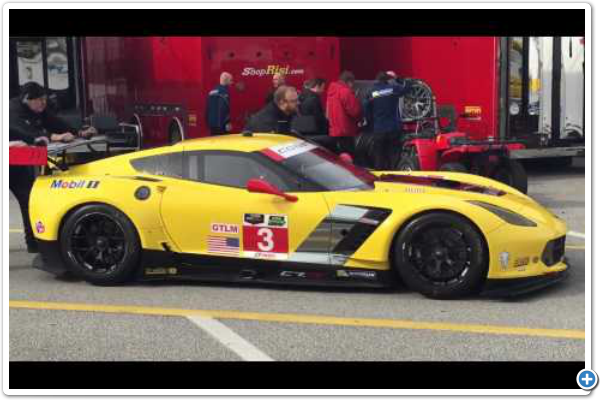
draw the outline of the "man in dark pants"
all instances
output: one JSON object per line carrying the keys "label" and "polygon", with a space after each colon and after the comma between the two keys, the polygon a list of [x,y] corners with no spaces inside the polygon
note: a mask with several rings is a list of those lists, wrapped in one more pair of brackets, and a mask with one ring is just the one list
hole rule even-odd
{"label": "man in dark pants", "polygon": [[281,86],[274,92],[274,100],[268,104],[251,118],[245,129],[257,133],[281,133],[286,134],[291,133],[291,122],[297,112],[298,104],[298,97],[297,90],[293,87],[285,86]]}
{"label": "man in dark pants", "polygon": [[[58,141],[69,142],[75,139],[76,134],[81,137],[88,137],[96,133],[95,128],[90,128],[77,132],[71,129],[67,124],[47,110],[47,95],[45,89],[35,82],[29,82],[23,86],[19,97],[11,99],[9,103],[9,146],[46,145],[51,141]],[[35,178],[33,168],[25,166],[9,166],[9,189],[18,200],[21,211],[28,252],[33,253],[37,252],[37,246],[34,239],[29,217],[29,198]]]}
{"label": "man in dark pants", "polygon": [[399,102],[400,98],[406,94],[410,88],[410,84],[403,80],[397,78],[393,71],[381,72],[377,75],[376,82],[366,98],[365,113],[373,120],[373,131],[376,136],[375,150],[375,169],[382,170],[393,168],[392,161],[394,153],[397,149],[395,147],[396,143],[400,138],[402,134],[402,117],[400,113]]}
{"label": "man in dark pants", "polygon": [[230,106],[230,99],[229,88],[233,83],[233,76],[229,73],[223,72],[220,77],[220,84],[213,90],[209,94],[207,104],[206,118],[208,126],[212,135],[221,135],[231,131]]}

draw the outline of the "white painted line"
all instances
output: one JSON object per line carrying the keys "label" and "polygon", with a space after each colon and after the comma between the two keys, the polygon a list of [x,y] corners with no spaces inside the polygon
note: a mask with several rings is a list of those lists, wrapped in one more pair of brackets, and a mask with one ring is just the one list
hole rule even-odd
{"label": "white painted line", "polygon": [[572,231],[568,231],[567,234],[569,236],[575,237],[583,239],[585,239],[585,234],[577,232]]}
{"label": "white painted line", "polygon": [[187,318],[192,322],[205,331],[221,343],[239,356],[245,361],[275,361],[265,354],[225,325],[222,323],[210,317],[198,316],[188,316]]}

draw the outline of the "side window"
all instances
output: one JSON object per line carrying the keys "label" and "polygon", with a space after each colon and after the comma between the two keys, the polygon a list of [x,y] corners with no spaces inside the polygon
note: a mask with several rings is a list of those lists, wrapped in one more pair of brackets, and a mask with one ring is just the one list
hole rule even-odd
{"label": "side window", "polygon": [[181,178],[183,170],[183,157],[182,152],[171,153],[134,159],[131,162],[132,167],[139,172],[155,175],[165,176],[177,178]]}
{"label": "side window", "polygon": [[264,179],[284,191],[289,190],[289,186],[283,176],[271,168],[265,163],[261,162],[251,155],[246,153],[213,151],[207,151],[205,152],[190,152],[185,154],[185,177],[192,180],[206,183],[239,188],[246,188],[247,182],[251,179]]}

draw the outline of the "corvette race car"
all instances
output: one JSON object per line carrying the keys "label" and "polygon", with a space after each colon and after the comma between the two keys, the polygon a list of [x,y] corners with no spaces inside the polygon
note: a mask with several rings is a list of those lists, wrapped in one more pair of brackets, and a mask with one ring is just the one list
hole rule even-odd
{"label": "corvette race car", "polygon": [[566,276],[567,266],[564,256],[566,224],[527,196],[506,185],[480,176],[446,172],[399,172],[369,171],[355,166],[310,141],[294,136],[246,133],[185,141],[171,146],[125,154],[49,171],[36,180],[30,203],[31,221],[42,257],[38,268],[58,274],[68,271],[95,285],[117,285],[131,280],[194,279],[206,281],[242,281],[382,287],[402,282],[409,288],[432,298],[456,298],[484,291],[492,293],[516,293],[558,282]]}

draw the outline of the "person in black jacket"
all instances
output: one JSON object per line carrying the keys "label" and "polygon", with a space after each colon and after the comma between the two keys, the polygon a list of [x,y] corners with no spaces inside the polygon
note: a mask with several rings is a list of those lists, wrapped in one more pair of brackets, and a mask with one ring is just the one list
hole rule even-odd
{"label": "person in black jacket", "polygon": [[321,78],[316,78],[305,83],[305,88],[299,97],[299,114],[304,117],[310,117],[314,118],[315,132],[303,132],[301,133],[312,134],[328,135],[329,125],[322,105],[321,96],[325,89],[325,80]]}
{"label": "person in black jacket", "polygon": [[208,97],[206,117],[208,126],[212,135],[221,135],[231,131],[230,104],[229,86],[233,85],[233,76],[227,72],[223,72],[220,77],[220,83],[215,89],[210,92]]}
{"label": "person in black jacket", "polygon": [[[68,142],[74,140],[77,134],[82,137],[88,137],[95,134],[95,129],[91,128],[77,132],[60,119],[47,110],[47,94],[44,88],[35,82],[29,82],[23,86],[20,96],[9,100],[9,138],[10,146],[41,145],[46,145],[51,141],[59,141]],[[33,253],[37,252],[37,245],[34,239],[29,216],[29,199],[35,178],[33,168],[26,166],[9,166],[9,188],[19,203],[23,220],[24,231],[28,252]]]}
{"label": "person in black jacket", "polygon": [[274,92],[274,100],[268,104],[262,109],[251,117],[246,127],[246,130],[258,133],[291,133],[291,123],[294,117],[297,113],[298,103],[298,96],[297,91],[294,87],[286,86],[281,86]]}

